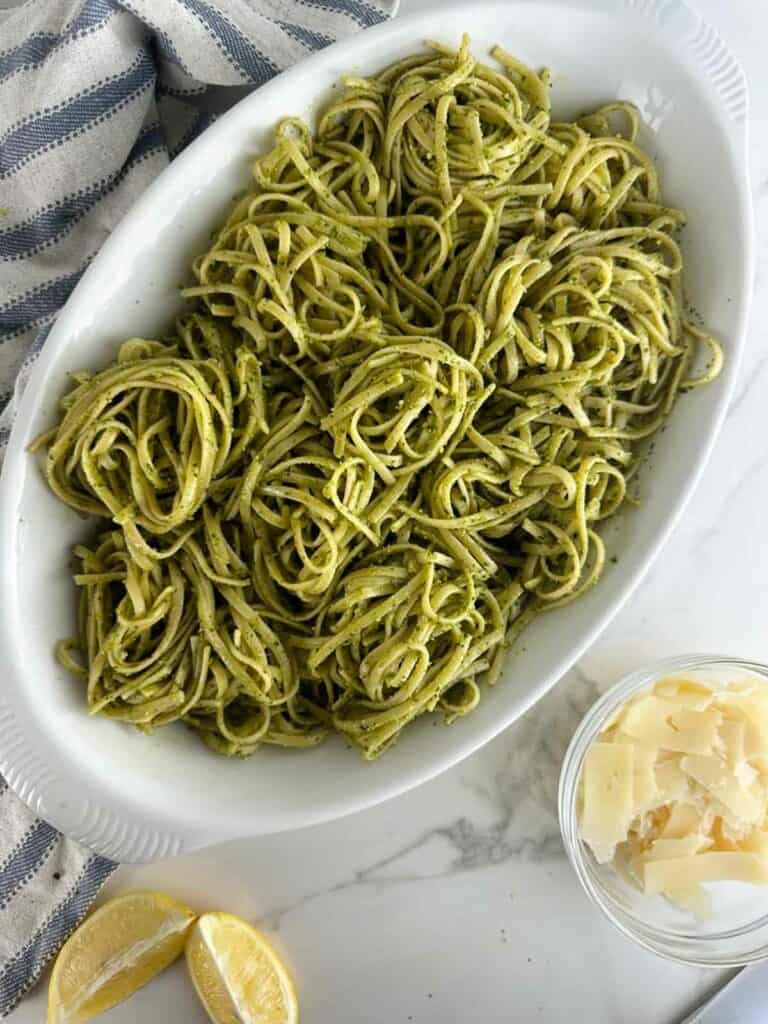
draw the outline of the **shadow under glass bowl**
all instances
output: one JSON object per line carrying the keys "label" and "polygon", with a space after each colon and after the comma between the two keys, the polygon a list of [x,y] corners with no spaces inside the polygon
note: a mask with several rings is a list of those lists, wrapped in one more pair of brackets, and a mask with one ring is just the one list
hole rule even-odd
{"label": "shadow under glass bowl", "polygon": [[579,835],[577,802],[580,776],[587,751],[611,717],[623,703],[664,677],[680,675],[709,684],[751,681],[768,689],[768,666],[748,660],[714,655],[686,655],[660,660],[626,676],[606,692],[586,713],[572,738],[561,768],[558,798],[559,819],[566,852],[586,893],[617,929],[643,947],[663,957],[686,964],[721,968],[751,963],[768,957],[768,887],[735,882],[718,882],[706,886],[712,901],[712,917],[702,920],[662,896],[644,894],[610,864],[599,864]]}

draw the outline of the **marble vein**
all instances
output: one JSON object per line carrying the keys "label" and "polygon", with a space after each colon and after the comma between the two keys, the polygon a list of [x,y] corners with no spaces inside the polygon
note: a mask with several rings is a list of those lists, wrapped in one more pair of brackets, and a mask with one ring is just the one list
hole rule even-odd
{"label": "marble vein", "polygon": [[[560,685],[469,764],[459,777],[460,788],[466,792],[470,811],[440,825],[423,830],[413,838],[332,885],[311,890],[294,901],[265,910],[262,917],[272,929],[279,930],[287,916],[303,910],[310,904],[364,886],[384,887],[451,878],[467,872],[478,871],[516,859],[543,863],[564,856],[557,815],[557,788],[561,761],[576,725],[601,690],[598,683],[580,665],[566,674]],[[483,812],[490,811],[490,820],[482,821]]]}

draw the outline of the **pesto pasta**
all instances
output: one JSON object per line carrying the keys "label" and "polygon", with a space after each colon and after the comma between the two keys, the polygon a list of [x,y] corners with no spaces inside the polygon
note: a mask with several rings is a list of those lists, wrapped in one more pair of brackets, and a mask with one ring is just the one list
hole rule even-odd
{"label": "pesto pasta", "polygon": [[46,479],[62,502],[102,522],[96,539],[75,549],[79,609],[77,639],[59,644],[61,663],[84,676],[89,710],[150,730],[180,719],[222,754],[249,754],[262,744],[305,748],[338,731],[368,759],[381,755],[416,716],[438,710],[449,722],[472,711],[501,673],[505,650],[535,614],[574,601],[599,579],[606,559],[598,525],[621,507],[644,440],[660,429],[680,391],[711,381],[721,365],[721,347],[684,317],[678,231],[684,215],[663,204],[654,163],[637,142],[638,115],[629,103],[612,103],[570,123],[551,118],[548,72],[537,74],[497,47],[494,68],[475,61],[465,36],[458,51],[436,44],[370,78],[347,78],[343,93],[321,114],[315,132],[293,117],[278,123],[274,148],[254,164],[254,187],[239,200],[208,251],[195,260],[186,309],[168,338],[126,340],[115,363],[98,372],[75,374],[57,426],[37,442],[47,448]]}

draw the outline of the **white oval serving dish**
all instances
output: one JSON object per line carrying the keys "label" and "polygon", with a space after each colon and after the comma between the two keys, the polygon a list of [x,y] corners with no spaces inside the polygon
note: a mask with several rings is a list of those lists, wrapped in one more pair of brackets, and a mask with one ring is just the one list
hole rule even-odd
{"label": "white oval serving dish", "polygon": [[[682,0],[511,1],[503,4],[463,4],[395,20],[321,52],[258,90],[219,120],[154,183],[116,229],[76,289],[49,337],[24,396],[5,460],[0,494],[0,594],[3,679],[0,695],[0,771],[22,799],[63,831],[104,854],[126,861],[149,860],[230,838],[305,826],[361,809],[418,785],[476,750],[524,712],[583,653],[627,598],[662,547],[702,471],[729,402],[743,344],[752,274],[752,230],[746,160],[747,89],[741,69],[715,32]],[[252,156],[267,147],[275,120],[288,113],[311,117],[342,73],[369,73],[416,49],[426,37],[455,42],[468,29],[478,57],[498,42],[529,63],[554,69],[554,111],[568,117],[616,97],[636,102],[646,122],[642,141],[658,160],[665,196],[690,213],[684,239],[689,298],[726,347],[725,368],[717,383],[682,399],[641,478],[643,506],[626,510],[606,532],[609,553],[619,555],[596,588],[572,605],[540,617],[510,654],[504,677],[471,716],[445,729],[435,718],[422,718],[379,762],[364,764],[338,740],[304,753],[266,749],[245,762],[217,758],[180,725],[148,737],[117,723],[87,716],[80,684],[54,663],[53,643],[73,629],[74,595],[68,569],[69,549],[87,530],[82,520],[51,497],[36,459],[25,451],[30,440],[52,423],[68,370],[102,365],[112,357],[120,340],[132,334],[151,336],[167,327],[180,305],[177,287],[236,193],[247,183]]]}

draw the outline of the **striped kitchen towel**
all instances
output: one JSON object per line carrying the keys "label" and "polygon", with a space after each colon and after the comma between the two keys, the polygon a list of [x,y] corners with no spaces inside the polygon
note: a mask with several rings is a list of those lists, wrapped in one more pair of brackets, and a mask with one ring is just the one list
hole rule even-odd
{"label": "striped kitchen towel", "polygon": [[[19,396],[56,315],[112,228],[143,190],[179,151],[235,100],[311,52],[392,15],[399,0],[30,0],[19,7],[14,0],[0,0],[0,461],[5,448]],[[116,865],[62,837],[46,823],[36,819],[0,778],[0,1017],[10,1012],[84,914]]]}

